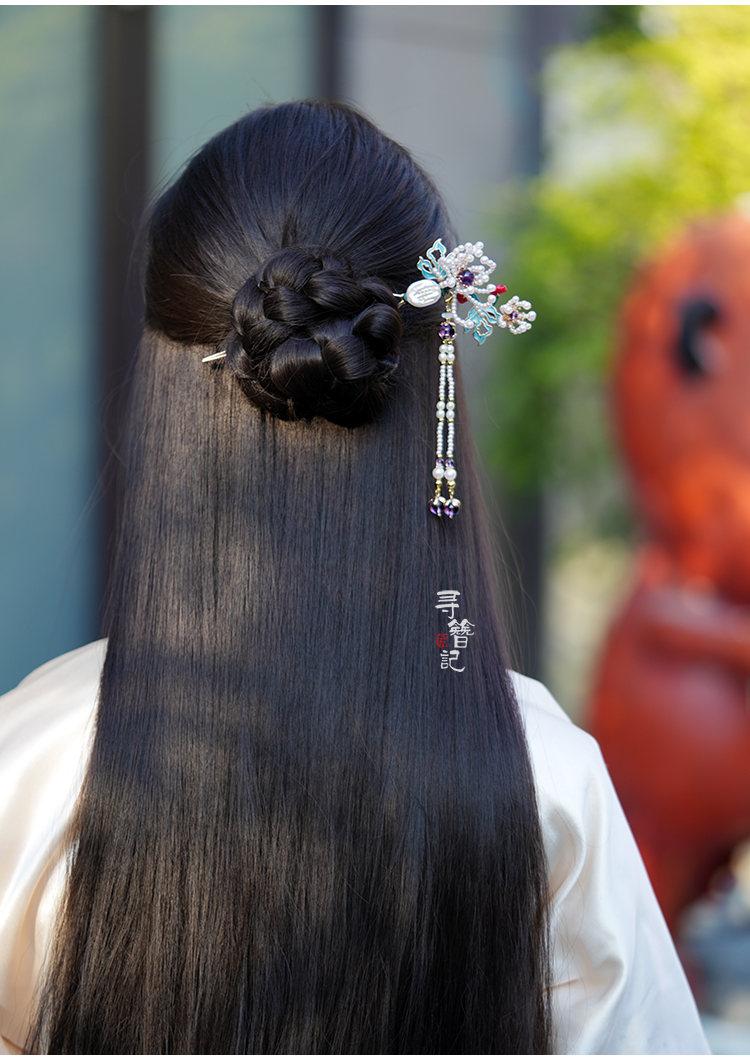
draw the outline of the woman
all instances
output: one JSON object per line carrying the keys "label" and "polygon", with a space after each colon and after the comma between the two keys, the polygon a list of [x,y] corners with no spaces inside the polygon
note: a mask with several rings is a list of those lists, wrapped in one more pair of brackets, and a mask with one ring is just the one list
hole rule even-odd
{"label": "woman", "polygon": [[[94,709],[103,647],[94,645],[47,665],[6,697],[4,759],[17,770],[7,808],[5,919],[0,921],[3,1034],[8,1043],[50,1052],[453,1052],[544,1053],[552,1050],[697,1051],[704,1047],[688,990],[597,753],[539,687],[506,671],[487,522],[467,443],[460,447],[462,509],[456,519],[436,519],[427,508],[438,378],[438,308],[399,307],[397,297],[416,277],[416,261],[449,227],[436,190],[407,154],[349,108],[306,102],[254,112],[209,142],[157,204],[150,220],[145,329],[134,382],[120,541],[91,752],[85,736]],[[442,667],[436,639],[457,604],[470,630],[461,666]],[[49,942],[34,1015],[28,1004]],[[76,766],[89,755],[78,801]],[[456,394],[458,424],[465,423],[459,379]]]}

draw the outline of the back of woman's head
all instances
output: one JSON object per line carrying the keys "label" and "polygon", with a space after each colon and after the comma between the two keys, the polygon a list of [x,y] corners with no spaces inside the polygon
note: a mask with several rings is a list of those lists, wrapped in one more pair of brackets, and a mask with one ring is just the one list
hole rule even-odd
{"label": "back of woman's head", "polygon": [[289,104],[251,114],[219,136],[193,161],[184,177],[161,199],[152,217],[147,287],[147,322],[174,340],[191,345],[213,344],[226,350],[226,363],[254,405],[287,420],[317,415],[350,427],[366,421],[383,408],[389,379],[397,364],[401,322],[393,290],[403,290],[413,275],[416,259],[447,225],[434,187],[408,156],[353,110],[319,104]]}
{"label": "back of woman's head", "polygon": [[[544,865],[531,771],[521,723],[504,664],[486,522],[468,443],[459,433],[462,510],[450,523],[428,513],[439,363],[434,310],[398,309],[394,294],[414,279],[416,260],[447,228],[434,186],[407,154],[347,107],[301,102],[252,113],[208,143],[156,205],[150,222],[146,325],[134,382],[117,566],[112,588],[110,634],[90,764],[71,834],[72,867],[31,1044],[50,1052],[541,1052],[549,1048]],[[436,593],[460,592],[460,616],[475,624],[461,672],[442,668],[434,637],[446,626]]]}

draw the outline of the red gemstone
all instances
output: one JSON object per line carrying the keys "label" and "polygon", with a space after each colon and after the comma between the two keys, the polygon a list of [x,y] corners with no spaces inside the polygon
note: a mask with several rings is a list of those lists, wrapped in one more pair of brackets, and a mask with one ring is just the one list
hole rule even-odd
{"label": "red gemstone", "polygon": [[459,303],[466,303],[467,301],[467,297],[459,293],[458,295],[457,293],[457,299]]}
{"label": "red gemstone", "polygon": [[502,294],[507,292],[507,288],[506,285],[496,285],[493,292],[497,295]]}

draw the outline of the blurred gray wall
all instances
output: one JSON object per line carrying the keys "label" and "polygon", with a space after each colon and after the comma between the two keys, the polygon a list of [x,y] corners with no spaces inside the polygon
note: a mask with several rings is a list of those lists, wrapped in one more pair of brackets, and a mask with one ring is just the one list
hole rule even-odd
{"label": "blurred gray wall", "polygon": [[99,526],[92,502],[96,484],[97,392],[94,343],[96,311],[96,274],[92,251],[96,210],[95,157],[95,26],[89,10],[79,7],[5,7],[0,8],[0,693],[13,685],[34,666],[97,635],[97,565]]}
{"label": "blurred gray wall", "polygon": [[459,241],[481,239],[484,205],[494,186],[514,173],[514,149],[526,94],[519,88],[519,68],[516,59],[519,30],[518,8],[506,6],[373,6],[347,7],[342,36],[343,53],[342,94],[363,109],[387,134],[408,148],[436,181],[448,205]]}

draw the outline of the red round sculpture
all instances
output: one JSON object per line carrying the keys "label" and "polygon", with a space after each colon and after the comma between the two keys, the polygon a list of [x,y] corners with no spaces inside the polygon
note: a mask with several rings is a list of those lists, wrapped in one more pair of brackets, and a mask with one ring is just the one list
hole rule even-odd
{"label": "red round sculpture", "polygon": [[624,305],[614,379],[614,400],[618,429],[647,536],[639,553],[636,587],[609,633],[601,661],[590,711],[590,729],[598,739],[668,923],[673,930],[680,910],[703,891],[713,871],[725,862],[734,844],[750,835],[750,277],[750,220],[734,215],[695,228],[640,274]]}

